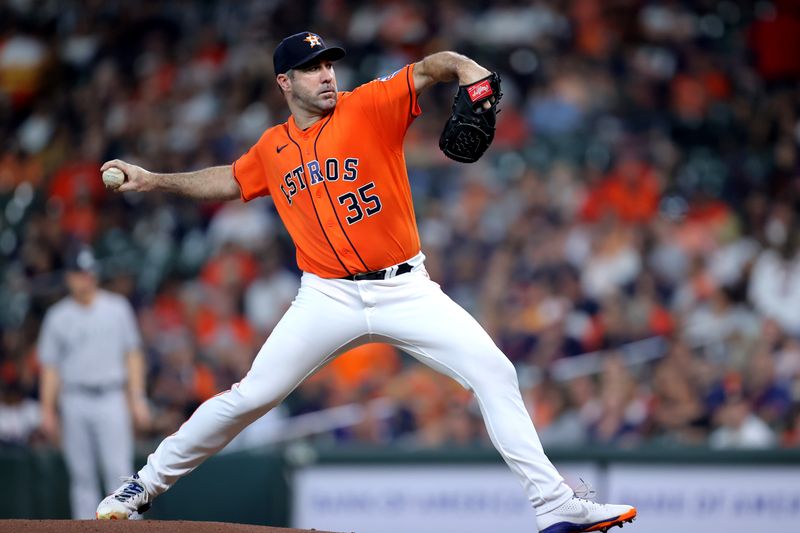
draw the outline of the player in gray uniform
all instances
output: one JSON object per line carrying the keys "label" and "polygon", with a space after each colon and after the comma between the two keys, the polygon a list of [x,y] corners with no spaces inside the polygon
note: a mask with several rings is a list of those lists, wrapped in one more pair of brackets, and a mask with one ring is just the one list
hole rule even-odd
{"label": "player in gray uniform", "polygon": [[72,516],[76,519],[94,518],[96,503],[100,495],[97,471],[101,471],[105,490],[111,491],[130,470],[133,463],[133,420],[140,428],[149,424],[149,411],[145,395],[145,361],[140,347],[141,341],[131,304],[123,297],[99,288],[97,281],[97,264],[89,248],[84,247],[71,254],[67,261],[66,281],[70,294],[51,307],[44,317],[38,344],[38,354],[42,366],[40,389],[43,431],[54,442],[61,440],[69,474]]}

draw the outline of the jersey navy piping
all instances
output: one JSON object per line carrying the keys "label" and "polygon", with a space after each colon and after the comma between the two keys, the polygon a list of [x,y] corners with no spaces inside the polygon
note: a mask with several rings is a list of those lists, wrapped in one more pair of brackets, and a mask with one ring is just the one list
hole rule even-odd
{"label": "jersey navy piping", "polygon": [[[336,209],[327,186],[327,179],[322,182],[337,221],[347,241],[364,267],[366,272],[370,271],[350,239],[344,227],[340,218],[337,213]],[[332,112],[331,115],[321,127],[314,141],[314,151],[315,159],[319,162],[319,157],[317,153],[317,142],[322,132],[333,117]]]}
{"label": "jersey navy piping", "polygon": [[414,106],[414,95],[411,88],[410,78],[409,73],[410,75],[410,66],[406,66],[406,78],[410,99],[410,104],[409,112],[410,116],[414,116],[413,110]]}
{"label": "jersey navy piping", "polygon": [[[308,192],[310,201],[320,228],[335,257],[342,267],[347,272],[347,276],[352,274],[340,258],[326,232],[320,218],[311,192],[311,188],[307,186],[306,189]],[[298,150],[301,161],[301,165],[305,168],[304,159],[302,155],[302,150],[297,142],[292,137],[288,126],[286,126],[286,133],[290,140]]]}

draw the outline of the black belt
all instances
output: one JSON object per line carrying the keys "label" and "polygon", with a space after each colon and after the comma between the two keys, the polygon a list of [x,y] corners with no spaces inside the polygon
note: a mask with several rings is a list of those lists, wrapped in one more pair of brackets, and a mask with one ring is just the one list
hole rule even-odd
{"label": "black belt", "polygon": [[406,262],[386,269],[350,275],[339,278],[353,281],[372,280],[380,280],[387,279],[387,273],[389,273],[393,270],[395,270],[394,275],[392,277],[407,273],[412,271],[413,266]]}

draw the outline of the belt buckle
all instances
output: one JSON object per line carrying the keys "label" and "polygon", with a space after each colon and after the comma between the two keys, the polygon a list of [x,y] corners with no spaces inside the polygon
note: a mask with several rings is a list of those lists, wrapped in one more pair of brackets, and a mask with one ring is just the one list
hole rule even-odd
{"label": "belt buckle", "polygon": [[363,281],[367,280],[380,279],[379,277],[380,273],[385,271],[372,271],[370,272],[366,272],[355,274],[351,277],[352,281]]}

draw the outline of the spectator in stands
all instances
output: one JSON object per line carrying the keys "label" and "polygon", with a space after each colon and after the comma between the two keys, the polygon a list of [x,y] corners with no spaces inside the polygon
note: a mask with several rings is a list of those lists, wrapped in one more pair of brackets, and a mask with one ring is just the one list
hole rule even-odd
{"label": "spectator in stands", "polygon": [[773,446],[776,441],[776,436],[767,424],[753,413],[749,404],[744,397],[735,394],[728,397],[717,413],[717,427],[711,434],[709,438],[709,445],[716,449],[743,449],[766,448]]}
{"label": "spectator in stands", "polygon": [[7,382],[0,393],[0,446],[27,446],[42,438],[38,431],[41,421],[41,409],[38,402],[26,396],[23,388],[18,381]]}

